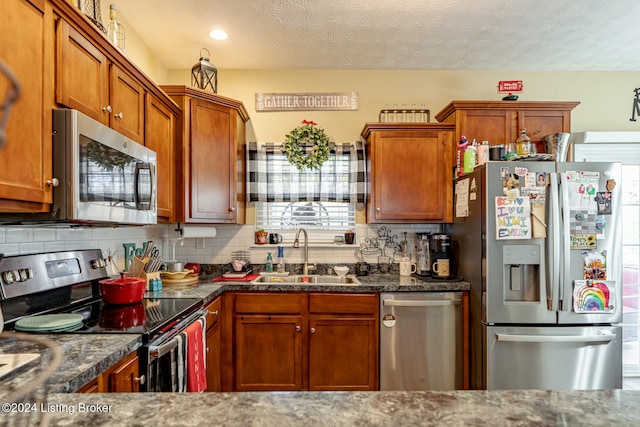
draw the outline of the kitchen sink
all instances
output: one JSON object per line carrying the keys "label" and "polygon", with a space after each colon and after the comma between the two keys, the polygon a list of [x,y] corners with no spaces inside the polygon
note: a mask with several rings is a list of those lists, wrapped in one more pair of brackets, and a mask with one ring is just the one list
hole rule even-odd
{"label": "kitchen sink", "polygon": [[350,275],[343,276],[331,275],[292,275],[290,276],[261,276],[255,279],[250,283],[255,284],[265,284],[269,283],[274,284],[303,284],[307,283],[315,285],[336,286],[349,286],[360,285],[361,282],[354,276]]}

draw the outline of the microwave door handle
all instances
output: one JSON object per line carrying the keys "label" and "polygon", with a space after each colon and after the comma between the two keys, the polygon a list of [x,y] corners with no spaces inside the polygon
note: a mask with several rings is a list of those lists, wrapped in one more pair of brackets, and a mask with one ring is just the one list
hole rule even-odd
{"label": "microwave door handle", "polygon": [[550,268],[551,272],[550,279],[547,284],[546,288],[547,294],[547,308],[552,311],[556,311],[558,307],[558,299],[559,295],[556,287],[560,279],[560,263],[557,258],[560,252],[561,242],[561,237],[558,231],[558,227],[562,225],[559,207],[558,184],[558,177],[557,173],[550,173],[550,209],[549,209],[552,226],[549,230],[548,236],[551,240],[551,252],[547,257],[547,262],[551,264]]}
{"label": "microwave door handle", "polygon": [[137,163],[135,168],[134,191],[134,202],[137,210],[149,210],[152,205],[150,202],[147,207],[147,202],[141,202],[141,200],[139,192],[140,174],[142,170],[147,169],[149,170],[150,180],[149,201],[153,196],[154,192],[153,183],[153,174],[151,164],[147,163]]}
{"label": "microwave door handle", "polygon": [[571,301],[564,301],[565,293],[567,289],[571,285],[570,256],[570,218],[571,212],[569,200],[569,192],[566,174],[560,172],[560,192],[562,196],[562,259],[563,257],[562,270],[563,274],[561,276],[559,292],[560,299],[559,302],[559,310],[566,311],[570,311]]}

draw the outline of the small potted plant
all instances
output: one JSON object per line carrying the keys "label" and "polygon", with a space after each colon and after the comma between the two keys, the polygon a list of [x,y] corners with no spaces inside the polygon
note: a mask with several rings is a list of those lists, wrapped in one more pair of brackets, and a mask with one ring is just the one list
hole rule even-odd
{"label": "small potted plant", "polygon": [[267,244],[268,234],[264,229],[260,229],[255,232],[255,243],[258,244]]}
{"label": "small potted plant", "polygon": [[352,230],[347,230],[347,231],[344,236],[346,245],[347,244],[354,244],[355,240],[355,232]]}

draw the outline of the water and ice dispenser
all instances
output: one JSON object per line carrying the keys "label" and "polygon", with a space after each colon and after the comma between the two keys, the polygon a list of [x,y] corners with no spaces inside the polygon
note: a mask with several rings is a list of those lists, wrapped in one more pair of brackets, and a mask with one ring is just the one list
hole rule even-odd
{"label": "water and ice dispenser", "polygon": [[503,246],[503,281],[505,301],[540,302],[540,271],[541,249],[539,245],[533,244],[525,245],[507,245]]}

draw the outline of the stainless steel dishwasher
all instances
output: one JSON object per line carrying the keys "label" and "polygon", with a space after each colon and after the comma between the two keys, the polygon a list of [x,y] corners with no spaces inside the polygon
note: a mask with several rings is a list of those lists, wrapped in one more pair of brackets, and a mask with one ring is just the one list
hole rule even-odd
{"label": "stainless steel dishwasher", "polygon": [[463,384],[462,371],[462,292],[394,292],[380,294],[380,390],[450,390],[461,389]]}

